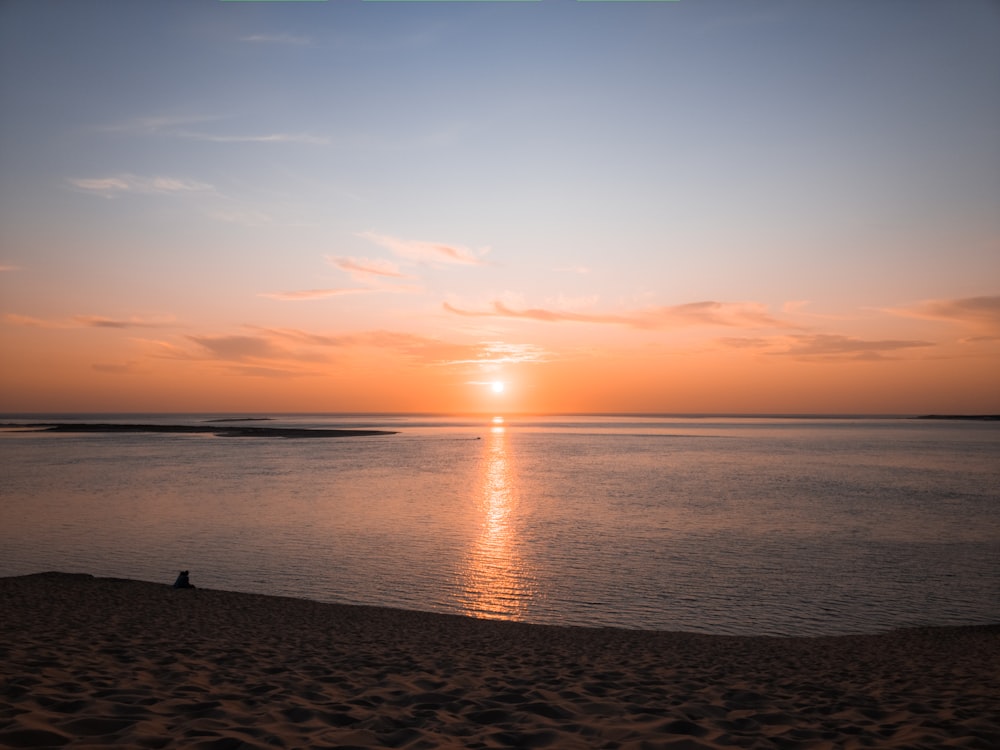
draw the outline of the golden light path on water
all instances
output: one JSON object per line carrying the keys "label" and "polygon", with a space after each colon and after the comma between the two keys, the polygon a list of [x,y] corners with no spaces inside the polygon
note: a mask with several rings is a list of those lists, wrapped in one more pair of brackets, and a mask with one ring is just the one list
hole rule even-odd
{"label": "golden light path on water", "polygon": [[518,512],[519,498],[517,491],[516,468],[506,442],[506,431],[502,418],[495,418],[485,448],[483,466],[476,494],[481,532],[470,550],[462,571],[462,612],[471,616],[499,618],[515,620],[522,619],[534,593],[533,575],[519,554]]}

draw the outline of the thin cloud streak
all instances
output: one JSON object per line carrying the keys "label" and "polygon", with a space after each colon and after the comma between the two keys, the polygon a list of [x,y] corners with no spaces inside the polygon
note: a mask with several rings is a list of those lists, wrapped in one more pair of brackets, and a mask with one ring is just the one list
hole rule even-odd
{"label": "thin cloud streak", "polygon": [[550,323],[571,322],[606,325],[620,325],[640,329],[654,330],[704,325],[749,328],[798,328],[796,326],[771,316],[764,305],[757,303],[726,303],[707,301],[651,308],[619,314],[590,314],[540,308],[515,310],[498,300],[493,303],[493,310],[481,311],[464,310],[446,302],[442,304],[446,311],[465,317],[496,317],[531,320]]}
{"label": "thin cloud streak", "polygon": [[144,177],[125,173],[101,178],[67,178],[67,182],[73,187],[84,192],[110,197],[123,194],[176,195],[190,193],[214,193],[215,189],[212,185],[194,180],[162,176]]}
{"label": "thin cloud streak", "polygon": [[331,288],[327,289],[295,290],[291,291],[269,292],[260,293],[258,296],[271,299],[283,301],[305,301],[329,298],[354,294],[371,293],[379,290],[366,288]]}
{"label": "thin cloud streak", "polygon": [[160,328],[169,327],[176,324],[173,317],[146,319],[136,316],[125,318],[111,318],[103,316],[87,315],[75,315],[68,319],[47,320],[13,313],[8,313],[4,315],[5,322],[12,325],[54,329],[89,328],[127,329],[136,328]]}
{"label": "thin cloud streak", "polygon": [[469,347],[475,352],[473,357],[443,361],[437,364],[445,366],[476,365],[491,367],[506,365],[539,363],[550,361],[552,357],[549,352],[538,346],[530,344],[512,344],[504,342],[482,342],[475,347]]}
{"label": "thin cloud streak", "polygon": [[396,264],[384,259],[375,259],[352,257],[341,257],[327,256],[326,261],[337,268],[350,274],[355,280],[364,282],[369,280],[373,277],[407,279],[411,277],[401,272]]}
{"label": "thin cloud streak", "polygon": [[311,370],[318,364],[326,364],[363,349],[378,350],[421,366],[468,368],[544,362],[552,358],[547,351],[534,345],[492,341],[473,344],[455,343],[411,333],[380,330],[341,334],[317,333],[295,328],[271,328],[246,325],[241,333],[188,335],[181,337],[178,343],[161,340],[139,340],[151,348],[150,356],[177,360],[256,368],[272,368],[284,373],[301,372],[304,365]]}
{"label": "thin cloud streak", "polygon": [[774,337],[741,338],[719,338],[718,343],[728,348],[758,350],[769,356],[791,357],[809,361],[879,360],[892,359],[888,355],[907,350],[934,347],[934,342],[919,340],[868,340],[837,334],[800,334]]}
{"label": "thin cloud streak", "polygon": [[360,237],[389,250],[399,257],[418,262],[433,264],[484,265],[486,263],[479,256],[489,253],[489,248],[482,248],[477,252],[463,246],[449,245],[441,243],[403,239],[368,231],[356,233]]}
{"label": "thin cloud streak", "polygon": [[225,118],[218,115],[167,115],[163,116],[137,117],[115,125],[102,126],[100,130],[106,132],[152,134],[170,132],[178,127],[221,120]]}
{"label": "thin cloud streak", "polygon": [[273,133],[257,135],[222,135],[183,130],[177,130],[170,134],[175,136],[195,140],[217,143],[297,143],[311,145],[327,145],[331,144],[331,139],[324,136],[317,136],[306,133]]}
{"label": "thin cloud streak", "polygon": [[202,130],[192,130],[188,126],[220,121],[228,118],[216,115],[182,115],[180,116],[158,116],[133,118],[117,125],[103,126],[100,131],[116,133],[130,133],[138,135],[156,135],[219,143],[298,143],[312,145],[328,145],[332,142],[329,137],[303,133],[227,134],[209,133]]}
{"label": "thin cloud streak", "polygon": [[1000,333],[1000,295],[951,299],[929,300],[910,307],[888,308],[885,312],[901,316],[941,321],[984,328],[993,332]]}
{"label": "thin cloud streak", "polygon": [[167,326],[173,324],[173,319],[161,320],[145,320],[135,316],[125,319],[117,319],[100,316],[88,315],[78,315],[73,317],[73,320],[83,326],[99,328],[115,328],[119,329],[138,328],[158,328]]}
{"label": "thin cloud streak", "polygon": [[241,41],[257,43],[301,46],[310,46],[314,43],[309,37],[301,36],[285,32],[283,33],[265,33],[248,35],[240,38]]}
{"label": "thin cloud streak", "polygon": [[123,375],[128,374],[133,374],[143,372],[138,362],[130,361],[122,364],[106,363],[95,363],[91,365],[92,369],[98,372],[109,374]]}

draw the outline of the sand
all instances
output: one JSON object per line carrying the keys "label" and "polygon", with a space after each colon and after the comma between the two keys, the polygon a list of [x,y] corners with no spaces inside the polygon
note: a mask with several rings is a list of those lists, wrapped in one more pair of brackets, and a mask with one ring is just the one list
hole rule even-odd
{"label": "sand", "polygon": [[175,590],[166,585],[60,573],[0,579],[0,747],[270,748],[599,748],[696,750],[700,748],[1000,748],[1000,626],[903,630],[879,635],[808,638],[734,637],[539,626],[207,590]]}

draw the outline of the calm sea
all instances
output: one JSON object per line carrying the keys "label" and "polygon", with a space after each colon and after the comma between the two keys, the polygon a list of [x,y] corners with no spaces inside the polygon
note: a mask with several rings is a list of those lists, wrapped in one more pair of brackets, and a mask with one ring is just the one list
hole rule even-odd
{"label": "calm sea", "polygon": [[[597,417],[511,419],[324,415],[274,417],[248,426],[393,428],[398,434],[378,437],[301,439],[148,433],[58,434],[0,429],[0,576],[57,570],[171,583],[179,569],[188,569],[196,586],[545,623],[739,634],[825,634],[878,631],[905,626],[1000,622],[1000,423],[897,419]],[[92,416],[85,421],[200,424],[218,416]]]}

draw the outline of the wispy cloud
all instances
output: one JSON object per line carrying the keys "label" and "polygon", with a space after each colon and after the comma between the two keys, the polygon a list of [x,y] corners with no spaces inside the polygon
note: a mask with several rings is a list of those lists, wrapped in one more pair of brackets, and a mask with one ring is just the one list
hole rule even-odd
{"label": "wispy cloud", "polygon": [[284,32],[282,33],[266,33],[254,34],[241,37],[241,41],[256,43],[285,45],[302,46],[310,46],[314,43],[311,38],[304,36]]}
{"label": "wispy cloud", "polygon": [[146,177],[126,173],[98,178],[68,178],[67,182],[73,187],[82,191],[107,197],[125,194],[148,194],[171,195],[198,193],[214,193],[215,189],[212,185],[194,180],[162,176]]}
{"label": "wispy cloud", "polygon": [[305,301],[329,298],[339,296],[363,293],[370,293],[378,290],[365,288],[330,288],[324,289],[298,290],[260,293],[258,296],[283,301]]}
{"label": "wispy cloud", "polygon": [[897,340],[893,339],[871,340],[863,339],[837,334],[799,334],[774,337],[752,338],[725,338],[717,340],[723,345],[731,348],[752,349],[759,349],[765,354],[773,356],[783,356],[816,361],[835,361],[840,360],[859,361],[869,361],[890,359],[892,354],[907,350],[925,348],[935,346],[933,342],[918,340]]}
{"label": "wispy cloud", "polygon": [[564,266],[553,268],[553,271],[564,273],[569,273],[581,275],[586,275],[591,273],[591,269],[589,267],[578,265],[573,266]]}
{"label": "wispy cloud", "polygon": [[317,372],[299,369],[291,369],[275,367],[269,367],[257,365],[230,365],[227,369],[233,374],[248,377],[279,378],[293,378],[319,374]]}
{"label": "wispy cloud", "polygon": [[966,298],[933,300],[925,301],[909,307],[890,308],[885,311],[900,316],[943,321],[987,330],[1000,335],[1000,296],[979,296]]}
{"label": "wispy cloud", "polygon": [[376,278],[406,279],[410,277],[400,271],[398,265],[388,260],[351,257],[337,257],[327,256],[327,262],[339,269],[348,273],[355,281],[366,282]]}
{"label": "wispy cloud", "polygon": [[496,341],[491,342],[482,342],[474,347],[468,348],[471,355],[461,359],[443,360],[438,364],[445,365],[476,365],[490,367],[495,367],[503,365],[545,362],[551,359],[550,353],[543,348],[532,344],[519,344]]}
{"label": "wispy cloud", "polygon": [[43,328],[63,328],[76,327],[64,321],[47,320],[14,313],[7,313],[3,316],[3,320],[9,325]]}
{"label": "wispy cloud", "polygon": [[240,335],[190,335],[185,338],[197,346],[201,354],[215,358],[230,361],[278,360],[315,361],[322,359],[313,353],[304,353],[300,350],[295,351],[279,346],[273,338],[264,336]]}
{"label": "wispy cloud", "polygon": [[159,116],[137,117],[113,124],[103,126],[99,129],[106,132],[125,133],[152,134],[173,132],[177,128],[225,119],[217,115],[163,115]]}
{"label": "wispy cloud", "polygon": [[204,215],[221,222],[252,227],[270,226],[274,224],[274,218],[268,213],[254,209],[237,207],[219,208],[203,208]]}
{"label": "wispy cloud", "polygon": [[470,350],[467,345],[455,344],[438,339],[409,333],[380,330],[337,335],[319,334],[296,329],[256,328],[261,334],[272,339],[302,345],[341,350],[347,350],[359,348],[372,348],[394,352],[411,360],[427,364],[436,364],[465,357]]}
{"label": "wispy cloud", "polygon": [[86,315],[77,315],[72,318],[77,323],[85,327],[125,329],[130,328],[158,328],[174,324],[173,318],[161,318],[150,320],[135,316],[127,318],[110,318],[102,316]]}
{"label": "wispy cloud", "polygon": [[785,351],[773,352],[775,354],[787,356],[822,358],[834,358],[845,357],[857,359],[882,359],[887,353],[910,349],[934,346],[933,342],[917,340],[865,340],[837,334],[810,334],[790,336],[790,343]]}
{"label": "wispy cloud", "polygon": [[174,318],[167,316],[152,318],[145,318],[138,316],[131,316],[127,318],[111,318],[103,316],[87,315],[76,315],[69,318],[55,319],[43,319],[12,313],[4,314],[4,320],[9,324],[14,325],[56,329],[79,328],[99,328],[120,329],[143,328],[158,328],[167,327],[175,324]]}
{"label": "wispy cloud", "polygon": [[369,231],[356,234],[360,237],[389,250],[399,257],[416,262],[434,264],[484,265],[485,261],[481,258],[489,252],[489,248],[482,248],[476,251],[463,246],[424,241],[402,239]]}
{"label": "wispy cloud", "polygon": [[9,272],[19,270],[21,269],[17,266],[11,265],[6,265],[0,264],[0,273],[5,272]]}
{"label": "wispy cloud", "polygon": [[106,132],[142,135],[156,135],[219,143],[298,143],[312,145],[327,145],[331,142],[329,138],[308,133],[297,133],[275,132],[258,134],[209,132],[204,128],[192,129],[192,127],[222,121],[229,118],[216,115],[166,115],[134,118],[115,124],[105,126],[99,129]]}
{"label": "wispy cloud", "polygon": [[142,371],[141,370],[139,363],[135,361],[131,361],[124,363],[96,363],[92,365],[92,369],[99,372],[110,374],[130,374]]}
{"label": "wispy cloud", "polygon": [[550,359],[549,353],[534,345],[492,341],[471,344],[450,342],[436,338],[398,331],[378,330],[341,334],[318,333],[295,328],[272,328],[247,325],[238,333],[187,335],[171,341],[144,340],[150,355],[154,357],[214,364],[240,374],[277,377],[292,374],[317,374],[317,366],[331,363],[360,350],[379,350],[401,362],[424,367],[453,367],[467,370],[471,367],[489,369],[502,365],[541,362]]}
{"label": "wispy cloud", "polygon": [[216,143],[297,143],[313,145],[327,145],[331,142],[330,138],[323,136],[318,136],[307,133],[278,133],[256,134],[215,134],[183,130],[177,130],[171,134],[183,138]]}
{"label": "wispy cloud", "polygon": [[500,301],[495,301],[491,310],[479,311],[461,309],[446,302],[443,307],[449,312],[468,317],[496,317],[531,320],[550,323],[571,322],[597,324],[621,325],[641,329],[664,329],[703,325],[748,328],[793,328],[797,327],[768,314],[767,306],[757,303],[728,303],[708,301],[649,308],[621,313],[594,314],[542,308],[515,310]]}

